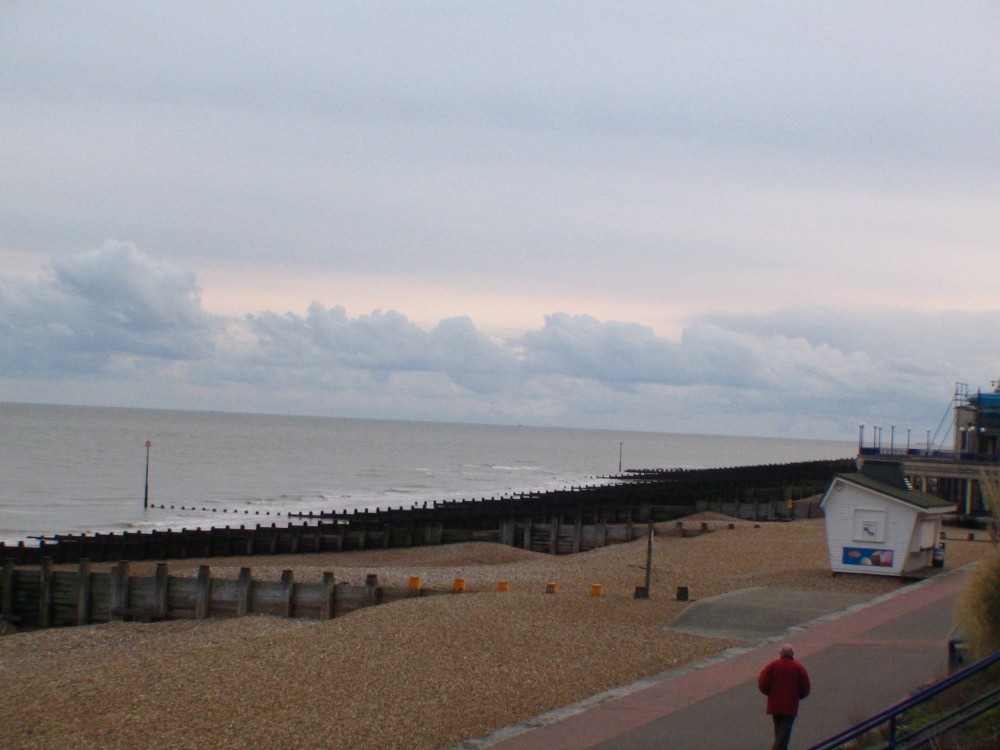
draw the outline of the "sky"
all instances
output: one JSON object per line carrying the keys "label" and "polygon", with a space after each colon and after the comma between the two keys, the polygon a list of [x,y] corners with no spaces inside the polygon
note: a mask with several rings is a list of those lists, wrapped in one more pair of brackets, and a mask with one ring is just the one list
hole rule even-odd
{"label": "sky", "polygon": [[849,440],[876,425],[923,442],[938,431],[958,382],[987,391],[1000,376],[1000,302],[996,274],[1000,219],[1000,55],[995,48],[1000,6],[992,2],[439,2],[8,2],[0,10],[0,401],[37,402]]}

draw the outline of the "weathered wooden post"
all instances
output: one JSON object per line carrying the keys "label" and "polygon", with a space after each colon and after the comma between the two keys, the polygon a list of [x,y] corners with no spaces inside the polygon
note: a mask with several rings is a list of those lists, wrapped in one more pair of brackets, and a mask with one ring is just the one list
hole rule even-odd
{"label": "weathered wooden post", "polygon": [[210,599],[211,577],[210,567],[206,565],[200,565],[198,571],[196,580],[195,615],[195,619],[207,619],[210,609]]}
{"label": "weathered wooden post", "polygon": [[655,528],[654,521],[650,520],[648,524],[647,537],[647,545],[646,568],[645,585],[647,599],[650,595],[651,589],[652,561],[653,547]]}
{"label": "weathered wooden post", "polygon": [[287,618],[291,618],[293,610],[293,570],[287,569],[282,571],[280,582],[281,586],[281,601],[282,611],[281,616]]}
{"label": "weathered wooden post", "polygon": [[124,611],[127,606],[128,598],[129,562],[123,560],[111,569],[110,582],[109,620],[114,621],[124,620]]}
{"label": "weathered wooden post", "polygon": [[647,526],[647,549],[646,562],[645,585],[635,587],[634,599],[646,599],[650,598],[650,594],[652,567],[652,557],[653,539],[655,527],[654,521],[650,520]]}
{"label": "weathered wooden post", "polygon": [[333,619],[335,611],[335,597],[336,587],[334,573],[330,572],[323,572],[321,582],[321,601],[319,613],[319,619],[324,620]]}
{"label": "weathered wooden post", "polygon": [[248,614],[249,608],[250,589],[252,573],[250,567],[241,567],[238,576],[237,582],[236,617],[243,617]]}
{"label": "weathered wooden post", "polygon": [[145,477],[144,505],[144,509],[148,508],[149,492],[149,461],[151,444],[151,440],[146,440],[145,444],[146,452]]}
{"label": "weathered wooden post", "polygon": [[377,574],[367,574],[365,582],[365,606],[374,606],[378,604],[378,578]]}
{"label": "weathered wooden post", "polygon": [[166,562],[161,562],[156,565],[155,571],[154,592],[152,614],[153,619],[166,619],[168,612],[168,568]]}
{"label": "weathered wooden post", "polygon": [[91,574],[90,561],[87,559],[81,559],[78,565],[77,611],[77,625],[84,625],[90,624],[91,618]]}
{"label": "weathered wooden post", "polygon": [[39,583],[40,587],[39,596],[39,609],[38,614],[39,626],[44,628],[52,625],[53,611],[53,577],[52,572],[53,558],[46,556],[41,560],[41,564],[39,570]]}

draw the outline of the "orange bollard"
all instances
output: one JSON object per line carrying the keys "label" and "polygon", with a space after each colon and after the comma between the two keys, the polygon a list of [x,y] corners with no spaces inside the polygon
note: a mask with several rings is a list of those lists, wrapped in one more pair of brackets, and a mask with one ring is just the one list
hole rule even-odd
{"label": "orange bollard", "polygon": [[590,584],[589,595],[592,597],[601,597],[603,594],[602,584]]}
{"label": "orange bollard", "polygon": [[413,590],[419,590],[422,588],[421,584],[421,580],[419,576],[410,576],[408,582],[408,589]]}
{"label": "orange bollard", "polygon": [[509,582],[504,580],[497,583],[497,592],[505,592],[509,590]]}
{"label": "orange bollard", "polygon": [[459,593],[465,591],[465,578],[454,578],[452,590]]}

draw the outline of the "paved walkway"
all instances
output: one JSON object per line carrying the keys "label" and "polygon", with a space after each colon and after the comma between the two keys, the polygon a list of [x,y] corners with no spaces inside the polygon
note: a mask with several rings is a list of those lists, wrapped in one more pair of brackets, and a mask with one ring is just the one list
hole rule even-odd
{"label": "paved walkway", "polygon": [[719,657],[606,693],[455,747],[500,750],[644,750],[671,748],[678,750],[740,750],[769,747],[773,738],[770,719],[764,713],[765,698],[756,690],[756,677],[765,663],[775,657],[781,642],[789,642],[810,672],[814,692],[802,705],[793,733],[791,748],[806,748],[899,701],[920,686],[944,675],[947,668],[947,642],[952,629],[954,606],[966,572],[957,569],[868,602],[791,629],[779,638],[755,647],[731,650]]}

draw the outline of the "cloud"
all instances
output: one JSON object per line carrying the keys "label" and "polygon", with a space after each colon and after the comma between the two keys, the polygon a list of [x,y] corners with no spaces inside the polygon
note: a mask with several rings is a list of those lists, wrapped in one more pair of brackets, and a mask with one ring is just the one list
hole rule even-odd
{"label": "cloud", "polygon": [[110,241],[95,250],[54,260],[46,277],[35,279],[0,279],[0,371],[17,375],[34,374],[51,377],[74,374],[94,374],[105,370],[115,358],[132,357],[166,360],[197,360],[213,353],[213,319],[202,311],[194,273],[167,263],[151,261],[130,243]]}
{"label": "cloud", "polygon": [[634,323],[610,321],[602,322],[591,316],[555,313],[546,316],[543,328],[536,332],[528,332],[520,340],[524,353],[524,368],[528,373],[565,375],[623,387],[638,383],[683,383],[691,381],[683,352],[677,345],[655,335],[651,328]]}
{"label": "cloud", "polygon": [[290,313],[280,316],[270,312],[248,316],[249,328],[257,336],[261,360],[286,368],[308,370],[317,368],[340,367],[361,370],[385,376],[403,372],[435,372],[445,374],[455,382],[473,390],[492,390],[491,382],[512,375],[517,367],[512,352],[477,329],[468,317],[446,319],[427,332],[396,311],[377,311],[351,319],[342,307],[327,309],[314,301],[304,318]]}
{"label": "cloud", "polygon": [[851,314],[820,310],[788,310],[771,315],[712,315],[691,322],[676,342],[641,324],[559,312],[548,313],[541,328],[502,339],[486,334],[467,316],[448,317],[428,329],[393,310],[350,316],[343,307],[310,303],[304,315],[266,311],[226,320],[202,311],[194,272],[150,259],[129,243],[108,242],[97,249],[54,261],[44,277],[0,280],[0,369],[8,398],[251,411],[673,431],[853,438],[860,423],[934,428],[956,380],[984,385],[1000,371],[995,351],[983,344],[984,331],[996,330],[1000,312],[932,314],[901,310]]}

